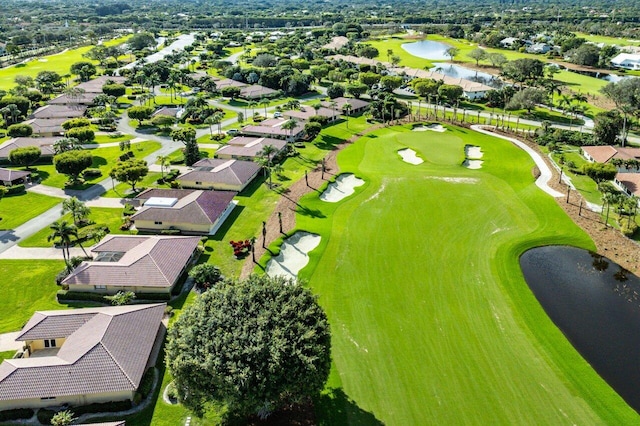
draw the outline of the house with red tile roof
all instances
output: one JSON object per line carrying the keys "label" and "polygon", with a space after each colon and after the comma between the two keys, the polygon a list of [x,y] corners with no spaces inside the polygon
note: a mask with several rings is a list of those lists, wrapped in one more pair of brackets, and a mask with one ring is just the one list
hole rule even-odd
{"label": "house with red tile roof", "polygon": [[590,162],[605,163],[613,162],[617,159],[623,162],[623,164],[617,168],[622,172],[627,172],[633,170],[625,166],[624,162],[633,161],[640,161],[640,148],[611,146],[583,146],[582,149],[583,156]]}
{"label": "house with red tile roof", "polygon": [[166,304],[148,304],[123,306],[35,312],[15,340],[24,343],[24,348],[19,357],[5,360],[0,365],[0,410],[68,405],[73,406],[128,400],[132,401],[148,368],[154,364],[165,333],[165,328],[162,321]]}
{"label": "house with red tile roof", "polygon": [[173,236],[109,235],[91,249],[93,260],[84,261],[60,283],[71,291],[114,294],[120,291],[131,291],[138,294],[147,293],[164,293],[168,295],[198,255],[197,248],[200,241],[200,237]]}
{"label": "house with red tile roof", "polygon": [[287,143],[285,140],[263,137],[252,137],[240,136],[232,139],[225,145],[220,148],[216,151],[216,157],[221,159],[254,160],[261,155],[261,152],[265,146],[273,146],[276,150],[274,157],[278,156],[286,149]]}

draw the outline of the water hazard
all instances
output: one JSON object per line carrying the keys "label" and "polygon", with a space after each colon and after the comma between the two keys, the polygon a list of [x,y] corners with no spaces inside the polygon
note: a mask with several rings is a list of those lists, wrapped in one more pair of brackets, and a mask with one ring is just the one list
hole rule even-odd
{"label": "water hazard", "polygon": [[549,246],[529,250],[521,256],[520,263],[526,282],[548,315],[574,346],[593,367],[636,411],[640,412],[640,318],[640,279],[608,259],[585,250],[563,246]]}
{"label": "water hazard", "polygon": [[414,56],[426,59],[443,60],[448,58],[446,52],[451,46],[446,44],[429,40],[424,40],[416,42],[401,44],[402,49]]}

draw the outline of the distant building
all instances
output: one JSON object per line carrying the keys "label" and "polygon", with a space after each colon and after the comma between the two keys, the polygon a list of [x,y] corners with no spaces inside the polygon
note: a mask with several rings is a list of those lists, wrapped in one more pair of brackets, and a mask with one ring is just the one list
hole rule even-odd
{"label": "distant building", "polygon": [[626,69],[631,70],[640,70],[640,54],[635,54],[621,53],[610,60],[611,64],[613,67]]}

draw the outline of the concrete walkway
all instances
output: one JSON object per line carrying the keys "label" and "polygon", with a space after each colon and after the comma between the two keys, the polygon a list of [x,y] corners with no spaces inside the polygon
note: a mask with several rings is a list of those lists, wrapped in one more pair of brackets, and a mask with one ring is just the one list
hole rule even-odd
{"label": "concrete walkway", "polygon": [[[50,247],[48,248],[22,247],[15,245],[0,253],[0,259],[31,259],[54,260],[63,260],[62,249],[60,248]],[[70,247],[70,253],[71,257],[84,256],[84,252],[79,247]],[[90,254],[90,247],[85,245],[86,254]]]}
{"label": "concrete walkway", "polygon": [[22,342],[15,342],[16,337],[20,334],[20,331],[17,332],[12,332],[8,333],[0,334],[0,352],[11,351],[16,351],[22,348],[23,344]]}
{"label": "concrete walkway", "polygon": [[550,195],[555,198],[563,197],[565,195],[550,187],[548,183],[552,177],[552,172],[542,157],[534,150],[522,142],[516,139],[501,135],[486,130],[481,126],[472,124],[471,129],[478,132],[488,135],[501,138],[510,142],[522,149],[531,156],[540,171],[540,175],[535,182],[538,187]]}

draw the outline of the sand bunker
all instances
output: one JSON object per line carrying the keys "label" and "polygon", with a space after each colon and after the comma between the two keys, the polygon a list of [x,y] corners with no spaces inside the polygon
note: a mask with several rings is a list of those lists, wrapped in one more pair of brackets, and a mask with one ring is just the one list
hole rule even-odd
{"label": "sand bunker", "polygon": [[307,254],[318,246],[321,240],[320,235],[312,234],[307,232],[299,231],[294,234],[283,242],[279,255],[269,260],[266,266],[266,271],[267,275],[272,276],[280,275],[289,278],[296,278],[299,271],[308,264],[309,258]]}
{"label": "sand bunker", "polygon": [[355,192],[355,188],[363,185],[364,181],[352,174],[343,174],[337,177],[335,182],[329,184],[326,190],[320,195],[320,199],[323,201],[335,203],[351,195]]}
{"label": "sand bunker", "polygon": [[465,145],[465,155],[467,159],[479,159],[483,157],[483,152],[482,152],[480,147],[471,145]]}
{"label": "sand bunker", "polygon": [[412,129],[414,131],[428,131],[445,132],[447,128],[445,128],[440,124],[434,123],[436,124],[431,124],[424,126],[417,126]]}
{"label": "sand bunker", "polygon": [[463,164],[463,166],[464,166],[470,169],[480,169],[482,166],[483,161],[481,160],[465,160]]}
{"label": "sand bunker", "polygon": [[403,161],[414,165],[418,165],[424,162],[424,160],[417,156],[415,151],[411,149],[407,148],[402,150],[398,151],[398,154],[402,157]]}

